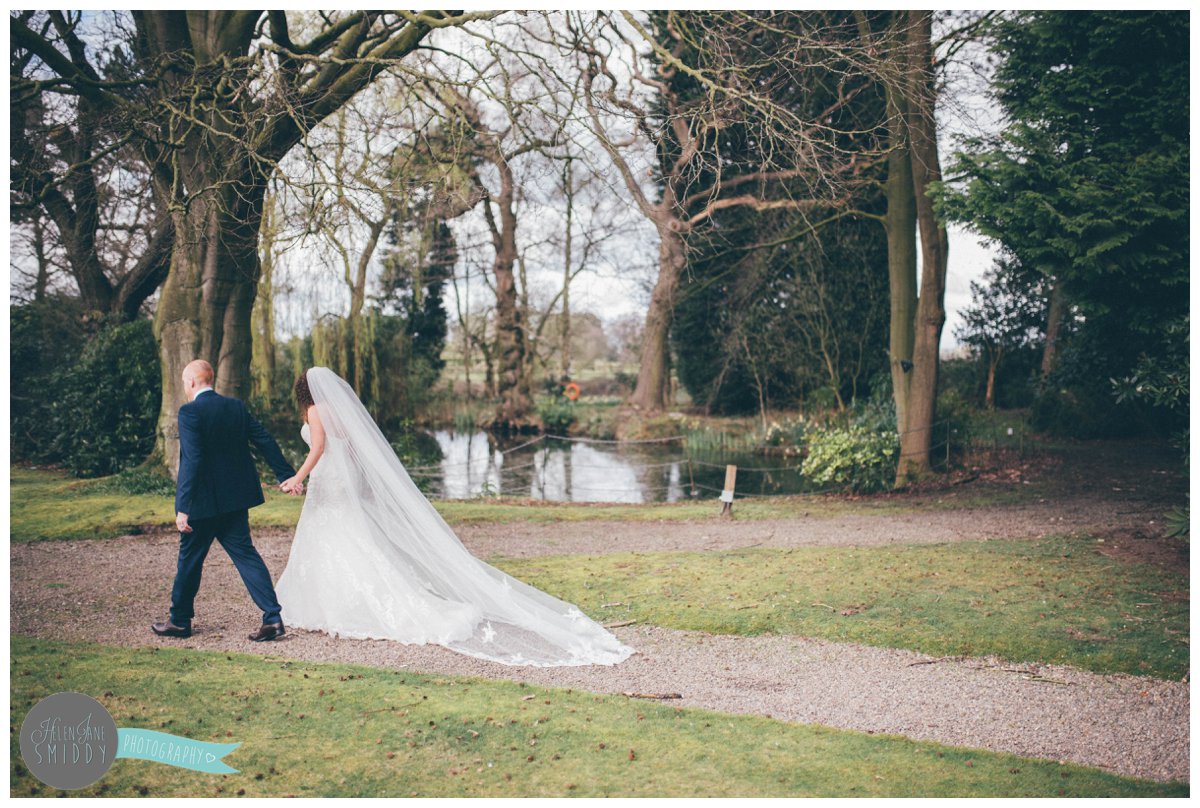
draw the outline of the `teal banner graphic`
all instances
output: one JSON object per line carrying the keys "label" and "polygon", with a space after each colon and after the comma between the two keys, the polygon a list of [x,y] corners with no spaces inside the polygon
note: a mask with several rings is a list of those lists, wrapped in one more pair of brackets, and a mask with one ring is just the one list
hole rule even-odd
{"label": "teal banner graphic", "polygon": [[220,759],[238,747],[241,743],[217,743],[195,740],[157,731],[134,728],[117,728],[117,758],[133,758],[152,761],[197,771],[218,774],[239,773]]}

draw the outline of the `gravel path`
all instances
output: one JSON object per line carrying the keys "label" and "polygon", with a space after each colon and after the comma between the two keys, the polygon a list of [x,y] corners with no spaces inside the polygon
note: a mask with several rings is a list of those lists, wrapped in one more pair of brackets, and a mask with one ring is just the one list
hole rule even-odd
{"label": "gravel path", "polygon": [[619,522],[593,521],[546,524],[515,523],[460,526],[456,531],[465,544],[480,558],[642,552],[719,550],[749,547],[861,546],[893,544],[918,544],[1010,538],[1032,538],[1085,531],[1101,536],[1115,535],[1138,536],[1160,532],[1150,520],[1161,520],[1161,513],[1136,509],[1104,499],[1078,499],[1065,506],[1061,503],[1040,503],[1018,506],[830,516],[807,516],[789,519],[739,520],[720,519],[649,522]]}
{"label": "gravel path", "polygon": [[[615,633],[640,652],[619,666],[545,669],[508,667],[457,654],[435,646],[410,646],[388,641],[336,640],[320,632],[290,631],[285,639],[265,646],[247,641],[258,617],[230,560],[217,546],[210,554],[196,605],[196,635],[185,641],[156,638],[148,624],[166,616],[178,540],[174,534],[10,546],[11,630],[16,633],[127,646],[165,645],[277,655],[310,660],[350,662],[418,671],[508,679],[601,692],[680,693],[670,703],[883,733],[1079,763],[1152,780],[1188,780],[1189,685],[1142,677],[1103,676],[1057,666],[1011,665],[985,659],[932,661],[921,654],[792,637],[725,637],[646,626],[619,627]],[[463,539],[478,555],[519,554],[745,546],[758,543],[826,543],[846,530],[865,543],[982,538],[1002,529],[978,513],[932,513],[911,517],[858,517],[728,525],[631,523],[574,525],[567,540],[560,526],[507,525],[464,529]],[[259,531],[255,542],[276,578],[285,565],[291,539],[286,533]],[[1027,535],[1030,524],[1011,512],[1003,535]]]}

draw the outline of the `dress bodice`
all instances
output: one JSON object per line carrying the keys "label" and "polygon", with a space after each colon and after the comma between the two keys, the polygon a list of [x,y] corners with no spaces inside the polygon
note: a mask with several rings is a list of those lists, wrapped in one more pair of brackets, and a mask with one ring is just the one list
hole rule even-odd
{"label": "dress bodice", "polygon": [[311,436],[309,424],[305,422],[301,426],[300,434],[306,445],[311,446]]}

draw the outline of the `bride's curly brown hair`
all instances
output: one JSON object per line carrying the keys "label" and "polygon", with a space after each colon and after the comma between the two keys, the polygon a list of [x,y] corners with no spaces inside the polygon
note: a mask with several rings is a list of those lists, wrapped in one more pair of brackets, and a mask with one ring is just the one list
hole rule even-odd
{"label": "bride's curly brown hair", "polygon": [[309,407],[314,405],[314,401],[309,388],[306,376],[308,371],[304,371],[298,378],[294,386],[294,392],[296,400],[302,412],[306,412]]}

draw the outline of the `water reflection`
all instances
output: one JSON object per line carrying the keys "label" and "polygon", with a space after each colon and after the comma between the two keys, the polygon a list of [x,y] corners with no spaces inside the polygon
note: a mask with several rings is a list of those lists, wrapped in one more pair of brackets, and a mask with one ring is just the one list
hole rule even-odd
{"label": "water reflection", "polygon": [[441,461],[407,467],[420,488],[432,497],[460,499],[491,495],[501,495],[555,501],[641,503],[715,498],[723,485],[725,463],[739,464],[738,494],[783,494],[804,491],[804,482],[797,469],[798,461],[743,453],[693,455],[677,444],[621,444],[525,438],[502,444],[485,432],[463,433],[441,429],[431,434],[441,452]]}

